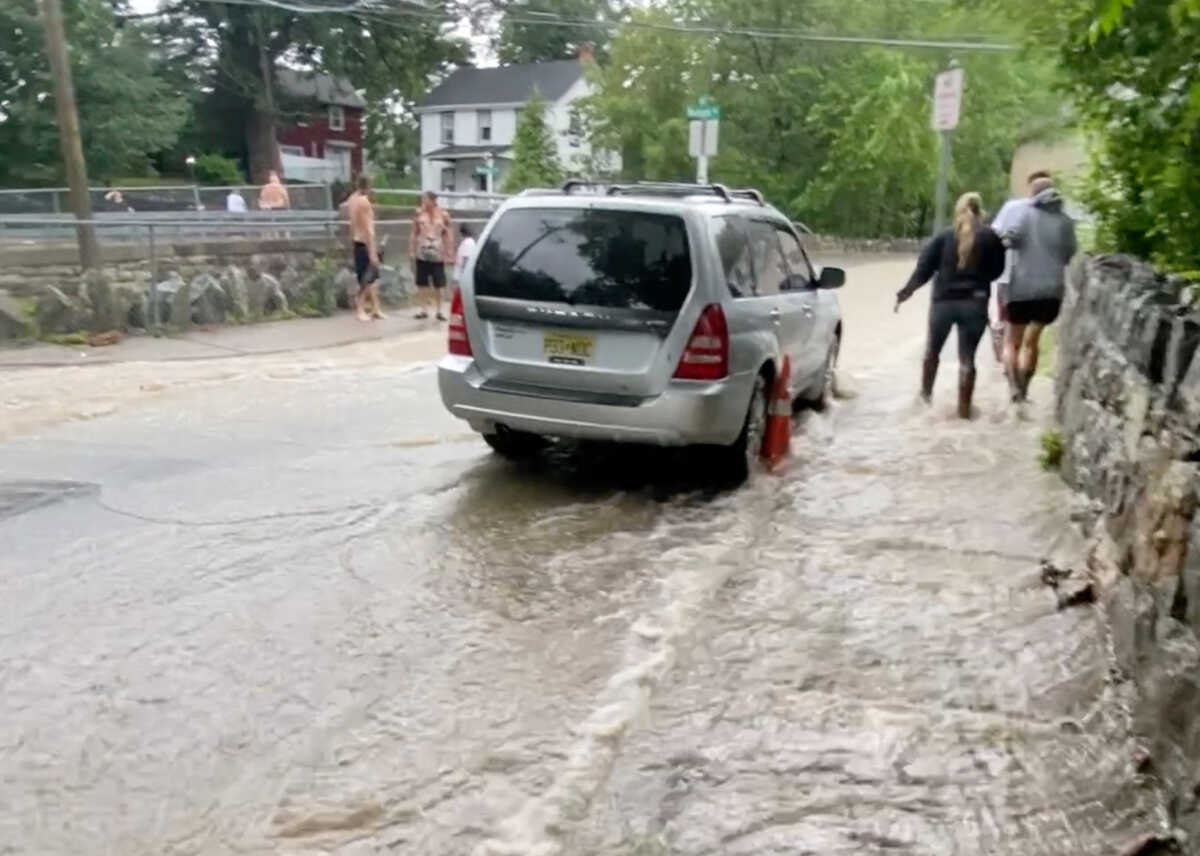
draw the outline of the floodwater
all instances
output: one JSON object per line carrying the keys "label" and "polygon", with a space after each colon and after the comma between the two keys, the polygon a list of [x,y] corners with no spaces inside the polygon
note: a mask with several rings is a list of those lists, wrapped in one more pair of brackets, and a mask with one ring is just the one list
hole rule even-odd
{"label": "floodwater", "polygon": [[932,409],[915,405],[925,298],[892,315],[890,295],[907,273],[907,261],[857,260],[842,298],[848,327],[841,377],[849,397],[797,420],[789,467],[732,491],[712,482],[695,456],[592,447],[558,449],[526,467],[506,465],[439,407],[432,365],[441,335],[301,354],[164,366],[141,364],[17,372],[0,383],[0,854],[427,854],[431,856],[745,854],[1111,854],[1163,821],[1154,789],[1137,777],[1121,685],[1114,682],[1102,620],[1090,607],[1059,610],[1037,575],[1041,557],[1078,561],[1069,493],[1035,463],[1051,385],[1037,380],[1030,413],[1011,412],[989,353],[980,349],[979,417],[968,424],[952,418],[955,366],[950,346]]}

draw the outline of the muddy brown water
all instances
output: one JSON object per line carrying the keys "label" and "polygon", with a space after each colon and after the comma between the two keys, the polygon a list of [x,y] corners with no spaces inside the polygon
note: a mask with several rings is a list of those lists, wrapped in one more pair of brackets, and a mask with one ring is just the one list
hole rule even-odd
{"label": "muddy brown water", "polygon": [[1079,546],[1069,524],[1070,495],[1034,461],[1051,388],[1038,380],[1031,412],[1016,415],[1004,402],[1003,383],[981,348],[980,417],[967,424],[951,418],[955,363],[946,363],[932,410],[914,404],[924,300],[893,317],[889,295],[907,273],[907,261],[856,261],[843,297],[848,333],[841,375],[850,397],[798,419],[789,466],[732,491],[712,481],[696,456],[591,446],[560,448],[526,467],[507,466],[439,408],[430,363],[441,344],[376,343],[333,351],[168,367],[140,364],[8,376],[0,468],[5,484],[71,485],[56,501],[7,505],[0,535],[0,854],[612,854],[1114,854],[1136,833],[1162,823],[1156,792],[1134,775],[1123,688],[1112,682],[1104,624],[1090,607],[1060,611],[1037,577],[1042,555],[1072,561]]}

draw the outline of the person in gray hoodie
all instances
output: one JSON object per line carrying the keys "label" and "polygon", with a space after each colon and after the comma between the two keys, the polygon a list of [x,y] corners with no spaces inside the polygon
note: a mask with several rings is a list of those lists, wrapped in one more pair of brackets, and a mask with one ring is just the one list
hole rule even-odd
{"label": "person in gray hoodie", "polygon": [[1029,382],[1036,370],[1040,337],[1044,328],[1055,321],[1060,311],[1065,289],[1065,269],[1077,249],[1074,221],[1063,211],[1063,199],[1055,188],[1049,187],[1038,192],[1016,222],[1002,234],[1006,244],[1014,251],[1007,300],[1008,334],[1005,343],[1004,363],[1015,403],[1026,399]]}

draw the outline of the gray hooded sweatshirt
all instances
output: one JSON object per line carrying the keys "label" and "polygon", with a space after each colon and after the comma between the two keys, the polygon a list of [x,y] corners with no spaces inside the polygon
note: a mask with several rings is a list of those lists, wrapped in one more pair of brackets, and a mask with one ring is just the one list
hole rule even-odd
{"label": "gray hooded sweatshirt", "polygon": [[1074,222],[1063,210],[1062,196],[1053,188],[1048,188],[1037,195],[1021,214],[1017,222],[1003,236],[1015,252],[1007,300],[1011,302],[1050,299],[1062,300],[1064,293],[1065,269],[1077,248]]}

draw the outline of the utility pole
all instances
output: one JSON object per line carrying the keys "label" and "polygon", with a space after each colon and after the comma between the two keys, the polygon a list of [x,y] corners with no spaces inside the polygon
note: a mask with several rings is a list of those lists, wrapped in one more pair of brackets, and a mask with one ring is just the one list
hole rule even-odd
{"label": "utility pole", "polygon": [[83,154],[80,127],[68,55],[60,0],[40,0],[47,55],[50,63],[55,92],[55,100],[61,151],[67,175],[71,207],[78,222],[76,226],[80,263],[84,270],[99,267],[100,253],[92,217],[85,160]]}

